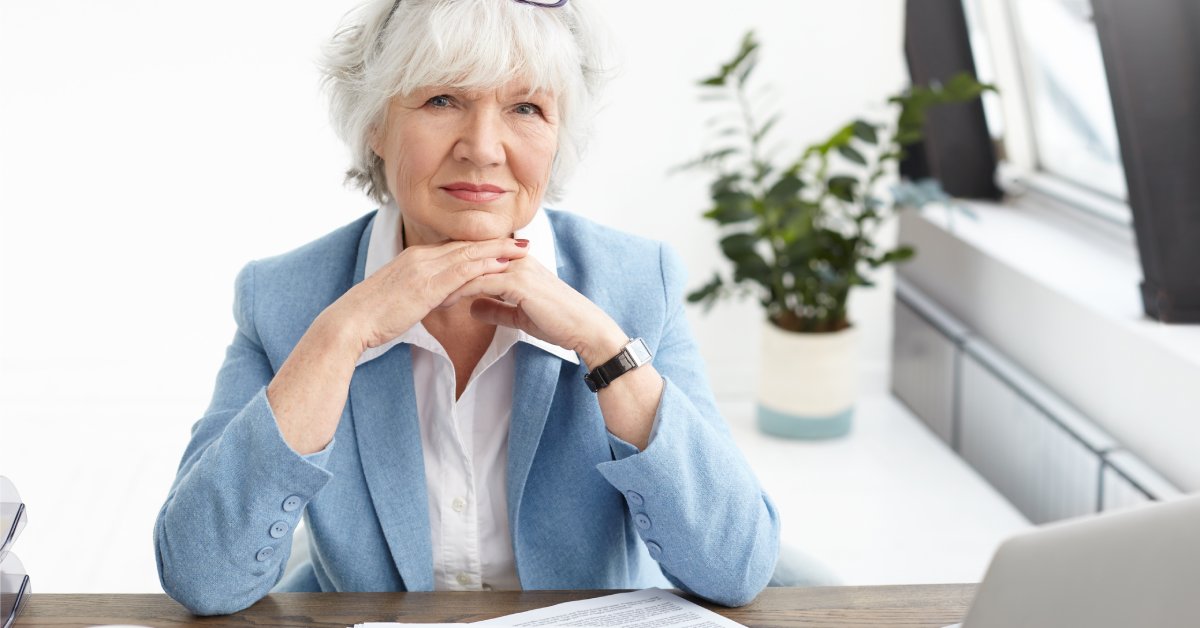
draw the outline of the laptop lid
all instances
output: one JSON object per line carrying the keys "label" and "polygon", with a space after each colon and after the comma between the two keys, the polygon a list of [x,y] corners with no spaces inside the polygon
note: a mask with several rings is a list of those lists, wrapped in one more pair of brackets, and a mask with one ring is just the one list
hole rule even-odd
{"label": "laptop lid", "polygon": [[964,628],[1054,627],[1125,628],[1132,626],[1200,626],[1200,494],[1173,501],[1049,525],[1008,539],[997,551],[965,619]]}

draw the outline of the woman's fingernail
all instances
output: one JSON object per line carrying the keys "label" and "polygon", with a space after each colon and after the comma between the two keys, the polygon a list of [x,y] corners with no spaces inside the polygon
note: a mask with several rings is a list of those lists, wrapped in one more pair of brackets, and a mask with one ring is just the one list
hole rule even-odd
{"label": "woman's fingernail", "polygon": [[505,264],[510,262],[510,258],[496,258],[499,263]]}
{"label": "woman's fingernail", "polygon": [[527,247],[529,243],[529,240],[525,239],[517,239],[515,242],[516,246],[523,248]]}

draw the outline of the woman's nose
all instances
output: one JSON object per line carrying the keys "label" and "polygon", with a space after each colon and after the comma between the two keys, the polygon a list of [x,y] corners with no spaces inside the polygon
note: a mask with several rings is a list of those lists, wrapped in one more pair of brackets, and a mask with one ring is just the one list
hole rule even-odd
{"label": "woman's nose", "polygon": [[469,116],[454,148],[453,156],[456,160],[469,163],[477,167],[486,167],[499,165],[505,162],[505,152],[503,140],[503,121],[500,112],[485,110],[477,110]]}

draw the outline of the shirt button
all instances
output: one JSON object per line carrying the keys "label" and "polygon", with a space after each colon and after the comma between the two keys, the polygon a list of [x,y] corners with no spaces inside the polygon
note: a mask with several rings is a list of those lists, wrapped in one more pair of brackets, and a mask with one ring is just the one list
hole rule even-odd
{"label": "shirt button", "polygon": [[646,530],[650,529],[651,525],[651,521],[646,515],[642,513],[637,513],[634,517],[635,522],[638,528],[642,530]]}
{"label": "shirt button", "polygon": [[452,503],[452,509],[456,512],[461,512],[465,509],[466,503],[462,498],[455,498]]}
{"label": "shirt button", "polygon": [[632,490],[628,490],[625,494],[629,502],[636,506],[640,506],[643,505],[644,501],[643,497],[638,493]]}
{"label": "shirt button", "polygon": [[274,553],[274,547],[267,546],[260,549],[256,555],[256,559],[261,562],[267,561]]}
{"label": "shirt button", "polygon": [[459,584],[463,586],[467,586],[471,583],[471,579],[469,575],[461,572],[457,574],[456,579]]}
{"label": "shirt button", "polygon": [[656,543],[652,541],[647,541],[646,546],[649,554],[651,558],[657,561],[661,559],[662,551],[661,547]]}
{"label": "shirt button", "polygon": [[298,495],[293,495],[286,498],[281,506],[285,512],[293,512],[300,508],[302,500]]}
{"label": "shirt button", "polygon": [[283,521],[277,521],[269,528],[269,535],[273,538],[282,538],[289,529],[289,525]]}

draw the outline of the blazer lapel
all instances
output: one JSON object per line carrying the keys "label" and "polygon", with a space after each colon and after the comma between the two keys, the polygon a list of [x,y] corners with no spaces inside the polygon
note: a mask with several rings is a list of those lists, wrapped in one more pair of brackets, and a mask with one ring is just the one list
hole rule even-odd
{"label": "blazer lapel", "polygon": [[532,345],[521,342],[514,347],[516,359],[507,466],[507,501],[510,530],[516,539],[518,515],[527,479],[555,392],[561,369],[565,361]]}
{"label": "blazer lapel", "polygon": [[358,367],[350,383],[350,401],[355,433],[368,489],[392,556],[408,591],[433,590],[431,536],[421,438],[414,393],[410,346],[402,343],[385,354]]}
{"label": "blazer lapel", "polygon": [[[350,412],[368,490],[392,556],[407,591],[433,590],[431,538],[422,448],[413,385],[410,346],[399,345],[380,356],[357,367],[350,384],[349,394]],[[374,222],[373,218],[361,237],[353,283],[363,281],[368,246]]]}
{"label": "blazer lapel", "polygon": [[[518,515],[534,456],[541,438],[554,397],[563,365],[569,363],[535,346],[521,342],[514,347],[516,359],[507,466],[507,503],[510,532],[515,542],[518,537]],[[555,257],[556,272],[561,280],[577,288],[574,270],[565,255],[559,250]],[[553,240],[558,248],[557,234]],[[517,553],[518,568],[521,554]]]}

